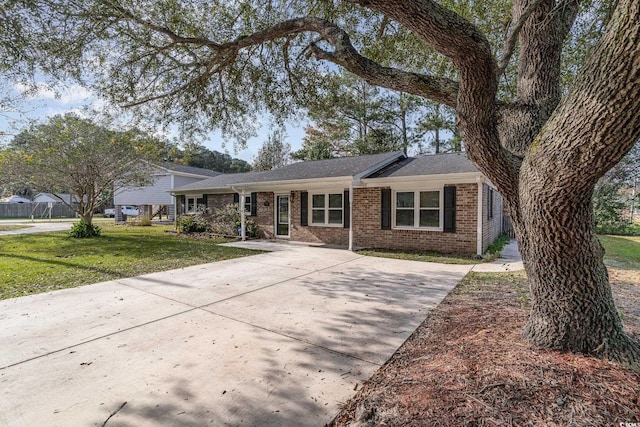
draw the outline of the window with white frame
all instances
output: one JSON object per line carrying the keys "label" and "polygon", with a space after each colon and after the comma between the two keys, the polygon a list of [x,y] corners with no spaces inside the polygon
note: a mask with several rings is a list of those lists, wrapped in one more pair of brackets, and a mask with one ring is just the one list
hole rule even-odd
{"label": "window with white frame", "polygon": [[249,214],[250,214],[251,210],[251,195],[249,194],[250,195],[245,195],[244,202],[244,208],[246,213]]}
{"label": "window with white frame", "polygon": [[187,196],[185,202],[186,202],[185,207],[185,213],[189,214],[193,214],[204,211],[207,208],[204,204],[204,198],[201,196]]}
{"label": "window with white frame", "polygon": [[312,194],[311,197],[312,201],[311,206],[311,225],[343,225],[343,193],[324,193],[322,194]]}
{"label": "window with white frame", "polygon": [[395,227],[400,228],[414,228],[437,229],[441,228],[441,190],[434,190],[432,191],[397,191],[395,194]]}

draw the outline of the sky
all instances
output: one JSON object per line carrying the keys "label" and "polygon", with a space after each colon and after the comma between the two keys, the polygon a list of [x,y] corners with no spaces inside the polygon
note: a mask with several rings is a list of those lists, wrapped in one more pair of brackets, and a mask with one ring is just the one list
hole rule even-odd
{"label": "sky", "polygon": [[[26,126],[27,121],[33,119],[44,122],[51,116],[68,112],[75,112],[82,115],[83,108],[87,107],[99,111],[109,104],[81,85],[73,84],[57,87],[56,91],[42,82],[37,93],[28,95],[19,105],[18,111],[10,111],[0,112],[0,143],[8,143],[12,136]],[[224,140],[219,132],[212,132],[209,138],[201,142],[209,149],[227,153],[248,162],[252,163],[263,142],[266,141],[270,129],[268,125],[269,121],[266,117],[261,121],[265,123],[258,132],[258,136],[247,140],[247,149],[237,150],[232,141],[223,144]],[[286,129],[287,141],[290,145],[293,152],[302,146],[302,139],[304,135],[304,124],[288,125]],[[26,87],[18,83],[13,83],[12,88],[15,94],[24,91]],[[176,135],[162,135],[171,141]],[[4,132],[5,136],[1,136]]]}

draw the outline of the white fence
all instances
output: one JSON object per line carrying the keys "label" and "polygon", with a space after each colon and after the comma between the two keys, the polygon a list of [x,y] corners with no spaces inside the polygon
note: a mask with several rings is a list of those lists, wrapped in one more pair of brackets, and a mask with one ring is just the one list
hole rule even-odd
{"label": "white fence", "polygon": [[[33,215],[36,218],[49,218],[49,209],[47,203],[6,203],[0,202],[0,218],[29,218]],[[51,217],[75,217],[75,212],[67,206],[61,203],[54,203],[52,206]]]}

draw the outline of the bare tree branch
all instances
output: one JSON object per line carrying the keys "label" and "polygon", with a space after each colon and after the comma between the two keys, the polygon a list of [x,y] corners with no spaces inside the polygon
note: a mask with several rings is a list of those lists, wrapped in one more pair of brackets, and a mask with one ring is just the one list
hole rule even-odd
{"label": "bare tree branch", "polygon": [[209,47],[215,54],[208,60],[207,72],[200,73],[191,80],[171,91],[137,100],[124,106],[128,107],[135,106],[176,95],[196,82],[219,72],[227,66],[233,63],[239,51],[251,47],[261,45],[266,42],[282,38],[290,39],[297,35],[308,32],[314,32],[320,35],[322,40],[333,46],[335,50],[330,52],[321,49],[316,45],[312,45],[308,48],[319,59],[327,60],[342,66],[371,84],[428,98],[455,108],[458,90],[458,84],[453,80],[403,71],[398,69],[382,66],[361,55],[353,46],[347,33],[331,22],[323,19],[306,17],[287,20],[261,31],[224,43],[216,43],[209,40],[180,37],[167,29],[140,19],[123,10],[123,16],[145,27],[166,35],[176,44],[198,44],[196,40],[200,40],[203,46]]}

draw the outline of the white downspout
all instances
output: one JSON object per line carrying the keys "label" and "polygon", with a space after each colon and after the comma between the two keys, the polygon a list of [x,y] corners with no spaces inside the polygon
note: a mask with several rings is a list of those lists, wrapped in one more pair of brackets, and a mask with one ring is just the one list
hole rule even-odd
{"label": "white downspout", "polygon": [[349,251],[353,251],[353,226],[354,222],[353,211],[354,211],[353,204],[353,200],[354,196],[353,195],[354,190],[353,181],[350,185],[349,192],[349,203],[350,213],[349,236],[349,242],[348,249]]}
{"label": "white downspout", "polygon": [[241,196],[239,206],[240,204],[241,220],[241,239],[242,241],[246,241],[246,223],[245,202],[245,192],[244,188],[241,192]]}
{"label": "white downspout", "polygon": [[482,257],[483,253],[483,198],[483,179],[480,177],[477,178],[478,185],[478,189],[477,218],[477,255]]}

